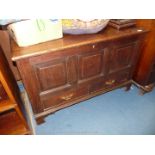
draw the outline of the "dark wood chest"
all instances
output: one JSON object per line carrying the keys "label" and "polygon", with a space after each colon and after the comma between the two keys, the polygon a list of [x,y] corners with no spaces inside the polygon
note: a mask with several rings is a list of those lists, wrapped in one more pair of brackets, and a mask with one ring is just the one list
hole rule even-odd
{"label": "dark wood chest", "polygon": [[81,35],[75,36],[67,35],[62,39],[51,41],[36,45],[24,48],[19,48],[12,40],[13,61],[16,61],[19,70],[24,84],[29,96],[36,118],[39,118],[63,108],[74,104],[100,94],[123,86],[130,86],[132,82],[132,77],[140,52],[140,46],[146,31],[135,28],[120,31],[110,28],[98,34],[88,35]]}

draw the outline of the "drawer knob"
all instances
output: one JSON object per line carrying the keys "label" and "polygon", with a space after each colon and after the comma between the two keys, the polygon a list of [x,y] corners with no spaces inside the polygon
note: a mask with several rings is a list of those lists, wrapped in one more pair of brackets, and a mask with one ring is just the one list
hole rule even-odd
{"label": "drawer knob", "polygon": [[95,46],[95,45],[92,46],[94,50]]}
{"label": "drawer knob", "polygon": [[108,80],[110,81],[106,81],[105,84],[107,85],[111,85],[115,83],[115,80]]}
{"label": "drawer knob", "polygon": [[73,96],[73,94],[69,94],[69,95],[61,97],[61,99],[66,100],[64,101],[70,100]]}

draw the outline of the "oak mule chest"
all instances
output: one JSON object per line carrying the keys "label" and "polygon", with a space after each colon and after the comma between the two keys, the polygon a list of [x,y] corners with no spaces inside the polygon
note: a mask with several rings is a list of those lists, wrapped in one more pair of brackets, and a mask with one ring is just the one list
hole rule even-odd
{"label": "oak mule chest", "polygon": [[35,117],[39,121],[45,116],[58,110],[64,108],[102,93],[121,87],[126,86],[128,90],[132,83],[132,78],[140,53],[140,46],[147,31],[142,29],[135,28],[130,28],[119,31],[109,27],[98,34],[84,35],[65,35],[64,38],[53,41],[46,42],[36,45],[23,48],[17,46],[13,40],[11,46],[13,55],[12,60],[16,62],[18,68],[23,82],[31,102]]}

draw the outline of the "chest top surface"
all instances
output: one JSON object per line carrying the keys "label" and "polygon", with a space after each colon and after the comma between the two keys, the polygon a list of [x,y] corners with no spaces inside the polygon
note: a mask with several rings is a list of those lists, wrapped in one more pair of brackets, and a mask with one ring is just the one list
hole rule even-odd
{"label": "chest top surface", "polygon": [[120,39],[126,37],[130,37],[138,35],[141,35],[147,32],[149,32],[148,31],[142,28],[135,27],[126,29],[120,31],[110,27],[107,27],[107,28],[99,33],[95,34],[75,35],[64,35],[64,37],[62,39],[54,40],[46,42],[31,46],[25,47],[20,47],[12,40],[11,39],[12,58],[13,61],[17,61],[21,59],[30,57],[40,55],[47,53],[54,52],[65,49],[70,48],[72,48],[88,44],[110,41]]}

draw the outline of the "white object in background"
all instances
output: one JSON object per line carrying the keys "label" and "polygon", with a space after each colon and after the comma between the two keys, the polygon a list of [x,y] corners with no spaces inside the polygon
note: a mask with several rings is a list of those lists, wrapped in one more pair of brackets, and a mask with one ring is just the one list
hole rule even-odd
{"label": "white object in background", "polygon": [[35,20],[28,20],[15,23],[11,24],[8,26],[8,30],[10,34],[14,39],[19,46],[23,47],[32,45],[47,41],[61,38],[63,37],[62,28],[62,21],[57,19],[53,20],[47,19],[37,19]]}

